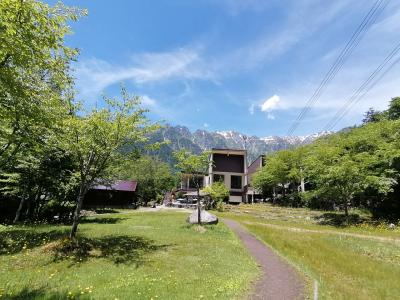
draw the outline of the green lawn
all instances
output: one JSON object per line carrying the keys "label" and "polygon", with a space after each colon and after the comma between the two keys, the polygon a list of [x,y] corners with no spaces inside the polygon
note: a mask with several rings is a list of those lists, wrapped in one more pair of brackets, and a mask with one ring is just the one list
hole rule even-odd
{"label": "green lawn", "polygon": [[198,226],[188,226],[185,222],[188,213],[170,212],[144,212],[127,211],[120,213],[101,215],[87,219],[79,228],[79,248],[74,247],[64,238],[70,227],[50,225],[0,227],[0,299],[190,299],[226,299],[243,298],[250,284],[259,274],[257,266],[233,233],[222,224],[205,227],[206,231],[198,230]]}
{"label": "green lawn", "polygon": [[258,205],[244,205],[232,207],[230,211],[219,214],[238,221],[259,238],[288,260],[307,276],[310,283],[317,279],[319,285],[320,299],[400,299],[400,233],[398,229],[390,230],[385,226],[372,226],[366,221],[360,224],[346,227],[340,226],[340,214],[326,214],[326,212],[276,207],[259,203]]}

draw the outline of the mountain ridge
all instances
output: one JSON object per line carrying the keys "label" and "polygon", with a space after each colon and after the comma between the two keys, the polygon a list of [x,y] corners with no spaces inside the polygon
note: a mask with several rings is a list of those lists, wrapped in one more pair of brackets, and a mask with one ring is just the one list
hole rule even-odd
{"label": "mountain ridge", "polygon": [[262,154],[268,153],[298,146],[310,143],[321,137],[331,134],[333,132],[321,132],[303,136],[268,136],[264,137],[252,136],[248,136],[234,130],[222,131],[208,131],[203,129],[199,129],[192,132],[187,127],[179,125],[175,126],[170,125],[166,125],[150,136],[150,142],[168,142],[161,146],[159,150],[152,151],[148,154],[158,157],[158,158],[171,164],[174,164],[173,157],[173,152],[178,150],[185,149],[196,154],[198,154],[205,150],[210,150],[211,148],[244,149],[248,150],[248,159],[249,163]]}

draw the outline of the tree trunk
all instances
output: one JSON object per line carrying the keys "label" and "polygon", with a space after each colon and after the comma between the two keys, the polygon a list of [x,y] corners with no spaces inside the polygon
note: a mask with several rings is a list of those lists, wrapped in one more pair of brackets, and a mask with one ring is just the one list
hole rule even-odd
{"label": "tree trunk", "polygon": [[14,217],[13,223],[17,223],[19,221],[22,209],[23,209],[24,204],[26,200],[27,199],[23,197],[20,202],[19,206],[16,212],[15,219]]}
{"label": "tree trunk", "polygon": [[273,190],[273,199],[272,203],[275,204],[276,198],[276,189],[274,185]]}
{"label": "tree trunk", "polygon": [[345,213],[346,225],[348,225],[349,221],[348,205],[348,203],[347,198],[344,203],[344,209]]}
{"label": "tree trunk", "polygon": [[79,194],[77,199],[77,203],[73,218],[73,222],[70,234],[70,239],[72,239],[76,237],[77,228],[79,223],[80,217],[80,212],[85,194],[86,194],[86,189],[85,184],[82,183],[80,187]]}

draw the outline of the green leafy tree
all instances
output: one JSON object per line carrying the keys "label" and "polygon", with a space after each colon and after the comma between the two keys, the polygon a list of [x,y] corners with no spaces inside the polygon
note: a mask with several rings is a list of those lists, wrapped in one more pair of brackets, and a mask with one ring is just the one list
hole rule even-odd
{"label": "green leafy tree", "polygon": [[220,210],[222,210],[223,201],[227,198],[229,197],[229,191],[225,184],[222,182],[217,182],[219,181],[212,183],[212,185],[205,187],[202,191],[210,196],[213,202],[209,205],[213,208],[216,208]]}
{"label": "green leafy tree", "polygon": [[135,180],[138,182],[137,194],[142,205],[146,206],[149,201],[160,199],[165,193],[175,187],[177,183],[177,178],[173,173],[169,165],[155,158],[148,156],[143,156],[136,160],[127,159],[127,160],[117,166],[116,170],[112,171],[118,179]]}
{"label": "green leafy tree", "polygon": [[377,111],[373,108],[369,108],[369,109],[364,115],[364,117],[362,121],[364,125],[369,123],[378,122],[384,119],[385,116],[384,113]]}
{"label": "green leafy tree", "polygon": [[28,151],[37,144],[41,144],[48,139],[48,136],[67,112],[72,92],[72,79],[69,73],[69,64],[77,56],[77,50],[64,45],[64,37],[71,32],[67,22],[77,20],[85,11],[67,7],[61,4],[53,6],[34,0],[1,0],[0,5],[0,162],[0,169],[12,163],[17,154],[24,151]]}
{"label": "green leafy tree", "polygon": [[389,107],[387,111],[388,117],[391,120],[396,120],[400,119],[400,97],[394,97],[396,98],[392,98],[391,103],[390,101]]}
{"label": "green leafy tree", "polygon": [[127,145],[138,144],[146,142],[148,134],[158,128],[158,125],[150,125],[145,115],[146,110],[140,108],[140,98],[136,97],[130,97],[124,89],[122,89],[122,101],[117,101],[113,99],[104,99],[106,103],[106,107],[102,109],[93,109],[90,113],[83,116],[79,116],[73,115],[64,121],[62,141],[60,143],[65,151],[77,162],[78,168],[77,173],[79,188],[70,236],[71,238],[75,237],[79,222],[80,212],[84,198],[91,185],[100,179],[110,177],[108,171],[111,165],[120,161],[123,154],[119,151]]}
{"label": "green leafy tree", "polygon": [[185,174],[191,175],[193,181],[196,187],[198,203],[197,207],[198,213],[198,222],[201,226],[201,214],[200,191],[200,180],[198,175],[202,175],[206,174],[211,163],[209,159],[210,155],[210,151],[205,151],[198,155],[192,154],[184,150],[180,150],[182,151],[175,152],[174,156],[177,162],[176,167],[180,171]]}
{"label": "green leafy tree", "polygon": [[255,174],[252,181],[254,186],[259,190],[269,190],[271,189],[275,191],[278,187],[282,192],[284,198],[285,196],[286,190],[285,186],[289,185],[296,186],[300,184],[304,177],[303,170],[303,161],[302,163],[304,148],[299,148],[294,150],[284,150],[273,153],[266,156],[266,165]]}

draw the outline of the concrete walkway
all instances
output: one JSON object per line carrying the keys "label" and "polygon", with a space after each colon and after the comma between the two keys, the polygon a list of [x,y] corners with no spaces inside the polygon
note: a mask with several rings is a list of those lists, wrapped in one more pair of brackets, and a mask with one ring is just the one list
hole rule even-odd
{"label": "concrete walkway", "polygon": [[281,300],[304,299],[305,282],[300,278],[295,269],[286,262],[263,243],[257,239],[251,234],[241,225],[233,220],[223,219],[224,223],[237,234],[242,241],[244,245],[255,259],[261,268],[262,272],[261,278],[255,283],[249,298],[252,299],[265,299]]}

